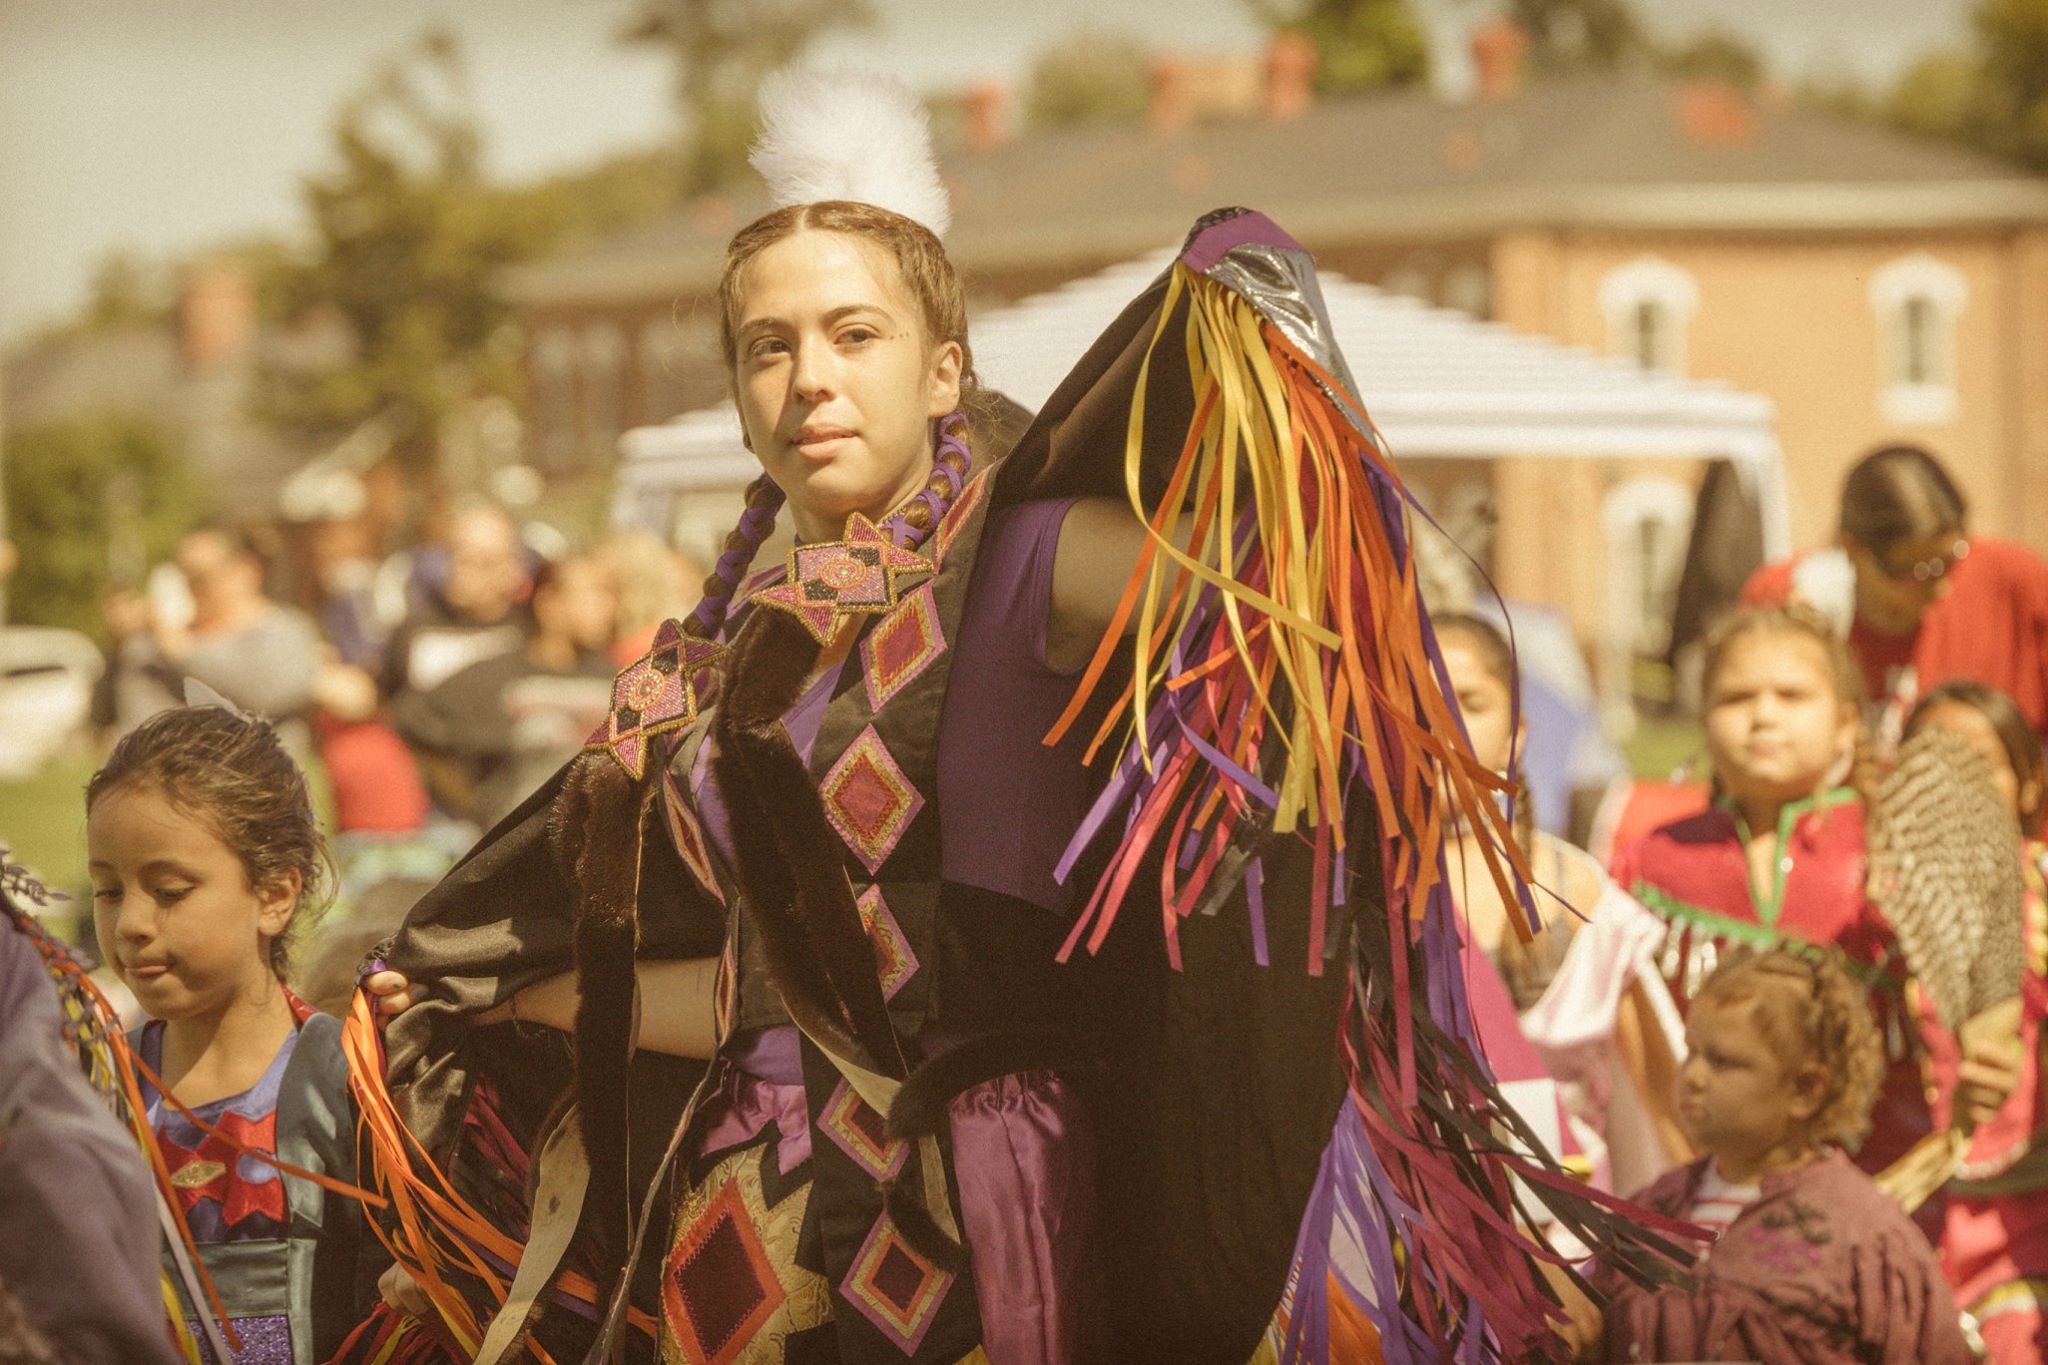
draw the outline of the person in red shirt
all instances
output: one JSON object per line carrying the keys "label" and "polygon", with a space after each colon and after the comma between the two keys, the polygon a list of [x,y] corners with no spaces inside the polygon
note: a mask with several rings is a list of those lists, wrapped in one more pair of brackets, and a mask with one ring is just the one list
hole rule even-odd
{"label": "person in red shirt", "polygon": [[1917,1056],[1907,1045],[1912,1019],[1894,929],[1869,897],[1865,800],[1858,779],[1867,782],[1853,665],[1840,639],[1812,609],[1797,605],[1748,609],[1724,622],[1708,642],[1703,720],[1717,791],[1709,809],[1661,826],[1619,855],[1615,880],[1669,927],[1655,960],[1682,1012],[1722,956],[1735,947],[1833,946],[1870,989],[1872,1012],[1892,1044],[1869,1135],[1857,1152],[1858,1163],[1871,1174],[1884,1170],[1933,1128]]}
{"label": "person in red shirt", "polygon": [[1971,679],[1997,688],[2013,698],[2037,735],[2048,731],[2048,563],[2027,547],[1967,533],[1966,502],[1946,470],[1927,451],[1911,446],[1892,446],[1867,455],[1851,470],[1844,484],[1837,545],[1759,568],[1743,589],[1743,605],[1773,605],[1795,599],[1822,612],[1843,633],[1861,670],[1873,709],[1873,731],[1882,749],[1896,742],[1905,714],[1923,691],[1951,679]]}

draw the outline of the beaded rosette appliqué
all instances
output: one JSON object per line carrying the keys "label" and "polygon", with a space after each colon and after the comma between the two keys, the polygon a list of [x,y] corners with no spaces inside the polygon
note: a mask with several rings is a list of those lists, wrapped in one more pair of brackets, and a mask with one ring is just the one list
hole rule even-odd
{"label": "beaded rosette appliqu\u00e9", "polygon": [[786,613],[800,621],[821,646],[829,642],[849,617],[884,615],[899,603],[901,577],[930,575],[933,565],[914,551],[900,546],[864,515],[855,513],[849,520],[843,540],[799,545],[789,552],[785,581],[756,593],[751,600],[756,606]]}
{"label": "beaded rosette appliqu\u00e9", "polygon": [[688,635],[675,620],[662,622],[649,653],[620,673],[614,681],[611,708],[604,723],[586,740],[585,751],[606,751],[636,782],[644,776],[653,739],[688,727],[700,714],[695,675],[718,664],[727,652],[723,646]]}

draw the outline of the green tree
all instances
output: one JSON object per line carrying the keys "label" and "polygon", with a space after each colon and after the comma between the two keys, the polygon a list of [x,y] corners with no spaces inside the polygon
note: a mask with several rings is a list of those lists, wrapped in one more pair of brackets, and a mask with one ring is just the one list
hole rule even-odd
{"label": "green tree", "polygon": [[88,301],[82,321],[85,327],[92,330],[163,322],[170,314],[170,290],[161,270],[154,270],[131,250],[117,249],[102,257],[90,280]]}
{"label": "green tree", "polygon": [[101,603],[120,562],[132,573],[166,555],[176,539],[200,519],[205,499],[175,441],[133,414],[108,414],[25,428],[8,439],[4,463],[8,536],[19,547],[20,565],[8,584],[8,617],[13,622],[67,627],[101,635]]}
{"label": "green tree", "polygon": [[1980,0],[1973,15],[1980,69],[1980,84],[1969,125],[1974,140],[1989,149],[2019,159],[2035,167],[2048,169],[2048,0]]}
{"label": "green tree", "polygon": [[1142,114],[1148,104],[1147,50],[1132,37],[1083,28],[1041,52],[1033,61],[1024,96],[1025,115],[1030,122],[1041,126],[1062,126],[1131,120]]}
{"label": "green tree", "polygon": [[536,253],[651,218],[675,206],[680,197],[671,149],[663,149],[619,154],[586,168],[561,173],[529,184],[492,189],[485,198],[484,211],[499,218],[519,234],[522,251]]}
{"label": "green tree", "polygon": [[654,46],[667,53],[673,63],[675,96],[683,124],[684,147],[683,188],[692,194],[729,182],[744,170],[746,152],[755,132],[755,94],[764,76],[798,58],[813,40],[833,30],[863,25],[872,19],[867,0],[636,0],[635,9],[619,33],[624,42]]}
{"label": "green tree", "polygon": [[515,381],[513,350],[504,342],[508,312],[492,286],[499,271],[532,251],[531,230],[500,212],[480,169],[480,138],[457,43],[451,34],[436,29],[378,69],[364,89],[344,105],[334,125],[338,167],[305,183],[316,246],[310,257],[287,269],[283,293],[288,314],[326,308],[340,314],[353,338],[355,355],[348,363],[308,379],[288,380],[278,413],[297,426],[342,429],[379,414],[392,418],[402,432],[400,451],[417,466],[430,461],[440,420],[478,393],[507,391]]}
{"label": "green tree", "polygon": [[1332,93],[1424,84],[1430,77],[1430,59],[1426,34],[1408,0],[1246,0],[1254,12],[1274,29],[1296,31],[1309,40],[1318,54],[1317,89]]}
{"label": "green tree", "polygon": [[1534,69],[1547,75],[1586,70],[1612,70],[1649,54],[1650,43],[1631,0],[1509,0],[1506,13],[1526,30],[1531,40],[1530,60]]}
{"label": "green tree", "polygon": [[1717,81],[1744,91],[1754,92],[1761,86],[1767,74],[1766,63],[1757,48],[1745,38],[1728,30],[1710,29],[1685,41],[1661,47],[1656,54],[1656,65],[1662,72],[1685,79]]}
{"label": "green tree", "polygon": [[1946,138],[1967,138],[1983,97],[1983,75],[1980,63],[1966,52],[1944,50],[1927,53],[1905,71],[1885,97],[1881,113],[1888,122],[1912,132]]}

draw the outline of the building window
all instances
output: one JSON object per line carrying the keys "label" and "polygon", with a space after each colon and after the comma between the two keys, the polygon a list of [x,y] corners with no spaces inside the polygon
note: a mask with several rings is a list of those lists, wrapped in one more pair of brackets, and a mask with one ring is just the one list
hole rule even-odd
{"label": "building window", "polygon": [[1955,342],[1958,320],[1967,299],[1967,288],[1959,271],[1922,251],[1888,263],[1872,280],[1870,296],[1880,335],[1880,406],[1886,420],[1904,425],[1952,422],[1957,412]]}
{"label": "building window", "polygon": [[590,326],[583,334],[584,409],[589,452],[601,461],[612,454],[623,425],[625,397],[625,344],[617,327],[608,324]]}
{"label": "building window", "polygon": [[1654,257],[1643,257],[1610,271],[1602,281],[1599,296],[1609,333],[1609,350],[1632,361],[1642,369],[1682,375],[1687,367],[1687,333],[1698,304],[1698,288],[1691,275],[1673,264]]}
{"label": "building window", "polygon": [[534,389],[534,454],[536,463],[547,469],[565,469],[573,460],[576,444],[576,345],[572,334],[557,326],[543,329],[535,339],[532,362]]}
{"label": "building window", "polygon": [[1491,314],[1491,286],[1489,271],[1480,264],[1468,263],[1453,268],[1445,277],[1443,288],[1443,302],[1446,307],[1457,310],[1477,319],[1487,319]]}
{"label": "building window", "polygon": [[685,410],[683,334],[674,319],[664,316],[645,324],[641,331],[638,346],[638,367],[642,385],[642,398],[639,419],[645,422],[663,422],[678,416]]}

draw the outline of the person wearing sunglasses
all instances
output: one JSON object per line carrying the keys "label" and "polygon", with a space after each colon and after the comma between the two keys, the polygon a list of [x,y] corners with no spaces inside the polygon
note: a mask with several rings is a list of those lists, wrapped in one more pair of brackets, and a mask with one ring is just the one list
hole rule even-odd
{"label": "person wearing sunglasses", "polygon": [[2048,732],[2048,563],[2026,546],[1968,533],[1966,501],[1947,470],[1923,448],[1899,444],[1879,449],[1855,464],[1844,482],[1836,545],[1759,569],[1744,588],[1743,604],[1768,605],[1796,599],[1826,614],[1844,634],[1865,679],[1873,732],[1883,747],[1896,740],[1904,715],[1923,692],[1951,679],[1970,679],[1996,687],[2013,697],[2037,734]]}

